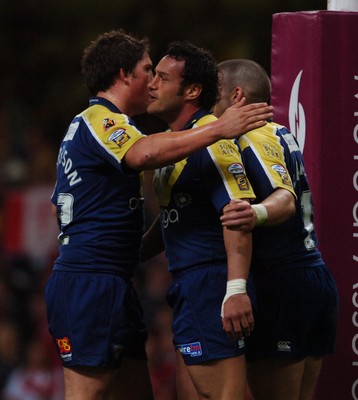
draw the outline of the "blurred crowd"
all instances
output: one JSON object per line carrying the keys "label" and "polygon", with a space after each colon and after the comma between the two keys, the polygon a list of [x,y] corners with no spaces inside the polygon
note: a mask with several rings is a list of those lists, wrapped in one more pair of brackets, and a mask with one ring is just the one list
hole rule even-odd
{"label": "blurred crowd", "polygon": [[[0,233],[1,237],[0,296],[0,400],[63,400],[62,368],[48,332],[44,299],[44,289],[58,251],[57,237],[58,227],[51,213],[50,198],[56,178],[57,143],[42,129],[36,126],[25,129],[27,135],[19,136],[7,134],[11,125],[11,116],[0,113],[0,126],[4,134],[0,154]],[[140,265],[135,278],[135,284],[142,301],[149,334],[148,345],[149,364],[156,400],[175,400],[175,356],[172,344],[171,325],[171,312],[166,303],[166,292],[171,279],[162,253],[154,259]],[[152,173],[146,171],[144,191],[146,202],[146,222],[148,226],[154,219],[158,210],[151,183]]]}

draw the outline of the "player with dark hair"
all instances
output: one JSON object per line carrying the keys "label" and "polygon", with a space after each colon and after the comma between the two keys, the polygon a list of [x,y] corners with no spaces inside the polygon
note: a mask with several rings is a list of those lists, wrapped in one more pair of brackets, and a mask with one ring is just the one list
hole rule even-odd
{"label": "player with dark hair", "polygon": [[143,200],[141,192],[142,171],[177,161],[191,153],[216,141],[264,124],[272,109],[265,104],[232,108],[223,118],[188,133],[180,132],[143,135],[129,117],[146,112],[149,100],[148,85],[153,76],[148,44],[143,40],[138,40],[122,31],[112,31],[99,36],[83,53],[82,68],[85,81],[92,95],[89,107],[74,118],[68,128],[61,143],[57,163],[57,179],[52,199],[60,230],[60,253],[46,288],[46,298],[49,328],[64,366],[65,400],[88,400],[116,399],[135,400],[153,399],[145,352],[146,332],[142,319],[142,310],[132,283],[132,277],[138,263],[143,227]]}
{"label": "player with dark hair", "polygon": [[[256,204],[252,205],[256,218],[256,226],[253,231],[253,252],[251,270],[255,285],[257,298],[257,309],[254,332],[247,340],[248,381],[255,400],[311,400],[319,374],[323,356],[334,351],[337,319],[337,291],[335,282],[325,264],[317,247],[317,239],[314,227],[312,201],[302,155],[294,136],[283,126],[270,122],[266,126],[253,130],[238,140],[247,174],[256,194]],[[251,60],[237,59],[225,61],[219,64],[221,76],[221,98],[215,109],[215,115],[220,116],[224,110],[245,96],[248,102],[269,101],[271,87],[269,77],[261,66]],[[222,218],[224,226],[238,227],[242,224],[238,200],[227,207]],[[295,202],[294,215],[290,204],[293,198],[290,193],[291,181],[294,189]],[[247,212],[245,211],[243,228],[247,229]]]}
{"label": "player with dark hair", "polygon": [[[239,198],[246,202],[252,201],[255,196],[246,177],[239,151],[232,140],[223,140],[193,153],[183,160],[155,171],[154,182],[160,205],[160,216],[146,235],[143,244],[143,259],[163,249],[159,237],[163,235],[169,270],[174,278],[168,293],[168,301],[173,310],[173,337],[177,360],[177,390],[179,399],[192,399],[181,377],[189,372],[191,387],[195,387],[194,395],[204,399],[222,399],[241,400],[245,399],[246,373],[243,336],[249,335],[253,327],[253,320],[251,302],[246,290],[246,285],[251,257],[251,233],[223,228],[220,221],[221,210],[234,198]],[[150,101],[148,112],[166,121],[171,130],[194,129],[216,120],[210,111],[218,99],[218,74],[217,65],[211,53],[188,42],[173,42],[169,47],[165,55],[156,66],[154,78],[150,84]]]}

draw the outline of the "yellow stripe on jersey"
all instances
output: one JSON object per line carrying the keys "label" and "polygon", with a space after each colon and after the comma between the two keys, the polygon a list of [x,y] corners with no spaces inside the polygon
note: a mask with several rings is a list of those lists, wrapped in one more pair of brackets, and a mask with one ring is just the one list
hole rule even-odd
{"label": "yellow stripe on jersey", "polygon": [[255,199],[255,195],[246,174],[244,166],[239,152],[233,140],[220,140],[207,148],[212,160],[216,166],[222,178],[222,179],[230,198]]}
{"label": "yellow stripe on jersey", "polygon": [[[247,177],[245,171],[241,156],[233,140],[221,140],[206,148],[207,149],[223,180],[225,186],[230,198],[255,199],[254,193]],[[204,125],[216,120],[215,116],[208,114],[198,120],[193,127]]]}
{"label": "yellow stripe on jersey", "polygon": [[[171,189],[181,174],[183,170],[187,163],[186,158],[178,162],[174,165],[172,165],[158,169],[155,172],[153,181],[156,193],[159,201],[159,205],[165,207],[169,204],[170,200],[171,193]],[[204,125],[218,119],[214,116],[209,114],[204,116],[197,121],[195,121],[193,128]]]}
{"label": "yellow stripe on jersey", "polygon": [[128,118],[125,114],[115,113],[111,112],[108,108],[101,105],[94,105],[83,112],[81,115],[84,118],[91,133],[97,141],[103,148],[120,162],[130,147],[138,140],[145,137],[135,126],[131,125]]}
{"label": "yellow stripe on jersey", "polygon": [[271,183],[273,188],[283,188],[288,190],[296,197],[292,182],[286,166],[283,149],[280,143],[280,138],[275,133],[276,129],[278,125],[269,122],[267,125],[251,131],[242,136],[238,141],[239,148],[243,151],[249,146],[256,156]]}
{"label": "yellow stripe on jersey", "polygon": [[170,203],[171,190],[177,180],[182,172],[184,168],[187,163],[186,159],[184,159],[174,165],[172,165],[155,170],[153,181],[156,193],[159,201],[159,205],[165,207]]}

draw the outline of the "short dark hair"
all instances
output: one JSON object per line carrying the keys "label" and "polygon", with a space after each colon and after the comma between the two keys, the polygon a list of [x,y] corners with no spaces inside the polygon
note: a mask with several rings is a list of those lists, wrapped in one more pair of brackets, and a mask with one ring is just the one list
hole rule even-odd
{"label": "short dark hair", "polygon": [[100,91],[105,91],[113,85],[121,67],[126,74],[132,73],[138,63],[143,57],[146,52],[149,52],[149,43],[146,37],[140,40],[126,33],[122,29],[101,34],[96,40],[92,41],[88,47],[84,50],[81,62],[81,71],[83,75],[85,83],[92,95],[96,95]]}
{"label": "short dark hair", "polygon": [[252,60],[246,59],[232,59],[221,62],[218,66],[220,73],[220,85],[223,78],[227,85],[227,89],[230,91],[239,86],[243,88],[245,95],[248,104],[258,102],[269,102],[271,89],[271,85],[269,77],[264,68],[259,64]]}
{"label": "short dark hair", "polygon": [[182,74],[182,88],[190,84],[197,83],[202,85],[202,91],[199,98],[200,107],[210,110],[215,105],[219,98],[218,75],[218,70],[216,61],[210,51],[196,46],[188,41],[176,41],[170,43],[165,54],[165,55],[180,61],[185,61],[185,63]]}

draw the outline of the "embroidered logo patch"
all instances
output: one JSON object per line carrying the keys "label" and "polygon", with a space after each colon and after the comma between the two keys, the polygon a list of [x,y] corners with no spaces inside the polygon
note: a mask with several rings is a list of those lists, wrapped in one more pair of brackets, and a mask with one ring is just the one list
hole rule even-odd
{"label": "embroidered logo patch", "polygon": [[202,355],[202,351],[200,342],[194,342],[192,343],[179,345],[178,348],[181,354],[186,355],[190,355],[190,357],[195,357],[200,356]]}
{"label": "embroidered logo patch", "polygon": [[63,361],[70,361],[72,358],[72,354],[71,345],[69,340],[67,337],[63,337],[63,338],[56,339],[56,343],[58,347],[60,354],[61,357]]}
{"label": "embroidered logo patch", "polygon": [[125,129],[119,129],[114,132],[109,136],[108,141],[112,141],[117,145],[120,147],[122,147],[130,138],[129,134],[128,133],[127,134]]}
{"label": "embroidered logo patch", "polygon": [[288,174],[287,171],[282,165],[278,164],[273,164],[272,166],[271,164],[271,169],[278,173],[282,181],[282,183],[286,185],[290,185],[291,182]]}
{"label": "embroidered logo patch", "polygon": [[238,185],[241,190],[249,190],[249,185],[245,172],[243,165],[239,163],[235,163],[230,165],[227,169],[229,173],[230,173],[234,176],[236,181]]}
{"label": "embroidered logo patch", "polygon": [[113,119],[109,118],[105,118],[102,123],[103,130],[106,131],[110,128],[114,126],[115,125],[115,121]]}
{"label": "embroidered logo patch", "polygon": [[289,341],[279,341],[277,344],[277,351],[284,352],[291,352],[291,342]]}

